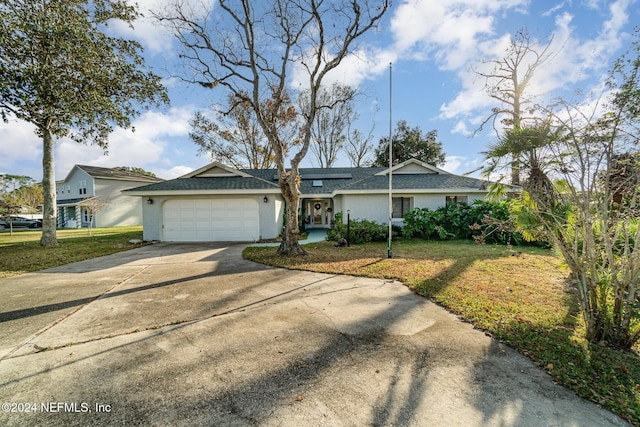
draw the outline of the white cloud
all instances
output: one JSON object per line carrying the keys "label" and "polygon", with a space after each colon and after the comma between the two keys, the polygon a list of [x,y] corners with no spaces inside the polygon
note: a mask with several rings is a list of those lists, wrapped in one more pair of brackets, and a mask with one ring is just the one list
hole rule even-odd
{"label": "white cloud", "polygon": [[547,11],[543,12],[541,16],[545,17],[550,16],[551,16],[556,12],[560,10],[565,7],[565,3],[564,1],[562,2],[557,4],[548,9]]}
{"label": "white cloud", "polygon": [[169,30],[157,24],[150,18],[139,18],[134,24],[134,29],[130,28],[127,24],[121,21],[116,21],[109,25],[119,36],[139,41],[145,49],[153,53],[159,53],[161,52],[168,53],[172,50],[173,36]]}
{"label": "white cloud", "polygon": [[389,64],[394,62],[397,57],[393,52],[385,51],[368,51],[361,49],[356,52],[349,54],[336,69],[332,70],[327,76],[327,85],[337,82],[354,87],[358,86],[364,81],[373,77],[383,74],[388,70]]}
{"label": "white cloud", "polygon": [[[137,40],[148,50],[154,53],[173,54],[173,44],[175,40],[173,34],[172,29],[157,20],[153,15],[160,14],[170,14],[172,10],[178,2],[174,0],[132,0],[130,3],[137,5],[138,11],[143,15],[133,23],[133,30],[128,24],[121,21],[114,21],[109,23],[109,27],[120,36]],[[180,6],[185,10],[187,14],[193,14],[193,16],[206,16],[214,7],[215,0],[188,0],[179,2]]]}
{"label": "white cloud", "polygon": [[455,2],[440,2],[416,0],[409,0],[398,7],[391,20],[391,27],[395,40],[393,49],[409,56],[432,52],[441,68],[447,70],[455,70],[467,64],[469,56],[476,49],[480,35],[489,35],[494,34],[495,16],[509,10],[521,11],[526,4],[526,0],[501,1],[497,0],[463,0]]}
{"label": "white cloud", "polygon": [[60,141],[56,148],[56,174],[57,180],[63,178],[75,164],[82,164],[107,167],[130,166],[145,168],[150,168],[158,163],[170,163],[169,147],[177,140],[188,140],[187,136],[190,129],[188,122],[194,111],[191,107],[171,108],[167,113],[152,111],[143,114],[131,123],[136,131],[119,128],[115,129],[109,137],[108,155],[99,147],[78,144],[67,139]]}
{"label": "white cloud", "polygon": [[0,173],[4,173],[26,175],[39,180],[42,175],[40,162],[29,164],[33,159],[42,159],[42,139],[36,135],[34,126],[17,120],[11,120],[7,123],[0,122],[0,139],[3,147],[0,166]]}
{"label": "white cloud", "polygon": [[[558,14],[555,18],[555,27],[553,40],[549,49],[550,58],[542,67],[538,69],[529,85],[529,94],[536,94],[535,102],[544,103],[576,84],[585,81],[589,78],[602,75],[611,61],[611,57],[621,46],[626,35],[623,30],[629,19],[629,10],[634,0],[619,0],[609,5],[609,19],[602,24],[600,31],[591,39],[582,38],[578,35],[573,21],[574,17],[566,11]],[[477,64],[475,69],[482,70],[482,58],[503,58],[511,36],[505,35],[499,38],[490,38],[476,44],[476,55],[468,54],[465,66],[460,66],[457,71],[462,88],[452,101],[441,105],[440,119],[464,118],[467,124],[479,123],[482,117],[486,118],[488,110],[497,104],[488,97],[484,89],[485,82],[468,69],[470,64]],[[459,132],[466,129],[467,125],[458,122],[455,131]],[[538,46],[546,47],[547,41],[539,39]],[[436,58],[452,54],[436,53]],[[437,48],[443,50],[448,49],[447,45],[442,45]],[[449,59],[448,64],[455,63]]]}
{"label": "white cloud", "polygon": [[445,164],[442,168],[447,171],[455,174],[459,174],[460,173],[459,168],[464,160],[464,158],[460,156],[446,156],[445,160]]}
{"label": "white cloud", "polygon": [[451,173],[462,175],[470,174],[470,176],[476,176],[476,177],[480,175],[478,169],[481,164],[480,159],[476,158],[470,158],[465,156],[449,155],[445,157],[445,165],[441,168]]}
{"label": "white cloud", "polygon": [[169,169],[154,169],[152,170],[157,176],[168,180],[171,179],[177,178],[195,170],[194,168],[189,166],[179,165],[180,166],[175,166]]}
{"label": "white cloud", "polygon": [[[391,63],[395,61],[397,56],[392,50],[378,50],[362,48],[348,54],[335,69],[331,70],[323,79],[323,85],[328,87],[337,82],[343,85],[347,85],[353,87],[358,87],[365,81],[385,73]],[[306,68],[300,62],[291,70],[290,86],[297,90],[302,90],[309,87],[309,74]]]}

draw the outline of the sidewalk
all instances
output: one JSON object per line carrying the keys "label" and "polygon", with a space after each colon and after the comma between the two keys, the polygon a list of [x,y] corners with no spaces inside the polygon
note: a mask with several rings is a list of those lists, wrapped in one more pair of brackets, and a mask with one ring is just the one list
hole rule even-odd
{"label": "sidewalk", "polygon": [[[327,239],[327,229],[311,229],[307,230],[308,235],[306,239],[298,241],[301,244],[305,244],[319,242],[323,241]],[[257,243],[249,245],[255,247],[276,247],[280,246],[280,242],[276,242],[274,243]]]}

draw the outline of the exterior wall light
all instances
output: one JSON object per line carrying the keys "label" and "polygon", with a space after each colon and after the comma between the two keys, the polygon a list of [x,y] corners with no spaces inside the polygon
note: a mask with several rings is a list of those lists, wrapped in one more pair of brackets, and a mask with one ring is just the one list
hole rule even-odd
{"label": "exterior wall light", "polygon": [[149,198],[147,200],[147,204],[151,205],[152,203],[153,205],[153,199]]}
{"label": "exterior wall light", "polygon": [[263,201],[264,203],[268,203],[268,197],[266,196],[264,196]]}

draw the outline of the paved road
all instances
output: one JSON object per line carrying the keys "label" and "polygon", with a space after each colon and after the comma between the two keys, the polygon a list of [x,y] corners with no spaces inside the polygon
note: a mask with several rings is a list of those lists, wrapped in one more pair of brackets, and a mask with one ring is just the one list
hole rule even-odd
{"label": "paved road", "polygon": [[557,385],[531,362],[397,283],[371,279],[272,269],[246,261],[241,258],[242,245],[202,244],[157,244],[118,254],[0,281],[0,402],[13,403],[0,411],[0,425],[71,425],[362,426],[624,426],[626,422]]}

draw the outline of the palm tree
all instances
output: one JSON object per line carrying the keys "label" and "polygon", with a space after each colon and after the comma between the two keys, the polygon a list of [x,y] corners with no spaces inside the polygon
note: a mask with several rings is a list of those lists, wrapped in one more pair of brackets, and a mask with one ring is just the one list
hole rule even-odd
{"label": "palm tree", "polygon": [[489,165],[482,170],[488,176],[495,174],[501,168],[513,169],[515,161],[521,174],[526,174],[526,178],[520,181],[520,185],[528,194],[533,202],[545,208],[550,208],[554,206],[557,200],[558,192],[549,176],[553,164],[550,160],[549,151],[554,140],[560,136],[560,130],[553,130],[548,122],[543,122],[536,125],[507,130],[504,135],[488,147],[488,150],[482,153]]}

